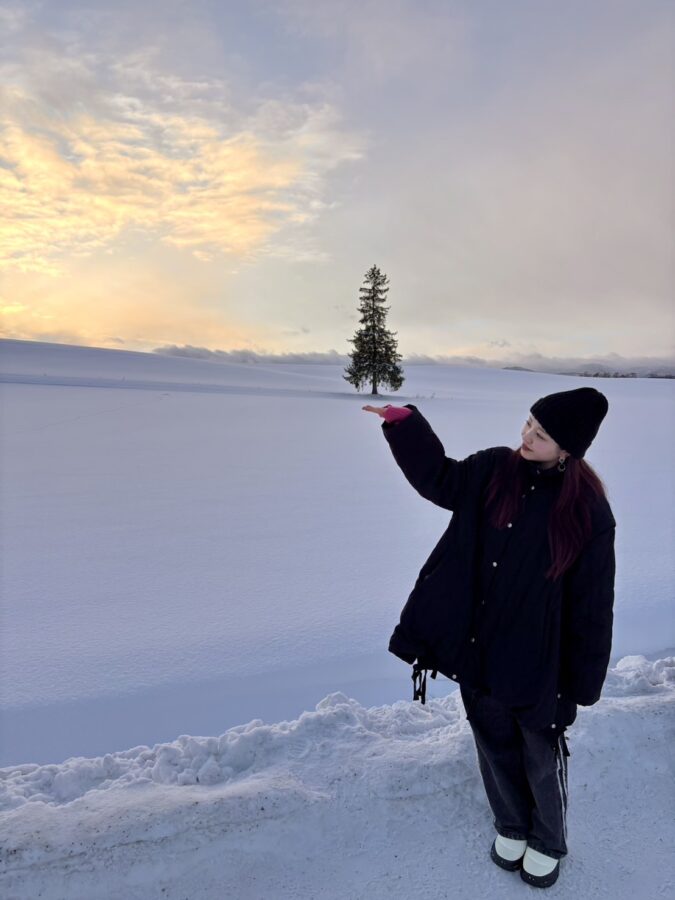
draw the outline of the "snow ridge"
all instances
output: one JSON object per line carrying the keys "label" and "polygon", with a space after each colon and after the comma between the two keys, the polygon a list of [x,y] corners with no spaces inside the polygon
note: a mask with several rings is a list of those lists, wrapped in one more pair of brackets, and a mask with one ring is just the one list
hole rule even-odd
{"label": "snow ridge", "polygon": [[[268,724],[258,719],[231,728],[219,736],[204,737],[181,735],[173,742],[156,744],[151,748],[144,745],[94,758],[73,757],[59,764],[47,765],[27,764],[0,769],[0,812],[36,802],[56,806],[70,803],[94,791],[123,790],[149,784],[183,786],[231,783],[260,774],[269,769],[288,769],[291,764],[309,762],[321,764],[321,760],[343,751],[346,757],[355,753],[376,756],[391,748],[392,740],[403,748],[421,741],[447,740],[448,731],[458,734],[464,729],[464,711],[458,691],[446,697],[428,700],[425,706],[407,701],[367,709],[341,692],[331,693],[316,705],[315,711],[303,713],[297,720]],[[603,692],[607,698],[669,693],[675,695],[675,656],[649,662],[642,654],[623,657],[608,673]]]}

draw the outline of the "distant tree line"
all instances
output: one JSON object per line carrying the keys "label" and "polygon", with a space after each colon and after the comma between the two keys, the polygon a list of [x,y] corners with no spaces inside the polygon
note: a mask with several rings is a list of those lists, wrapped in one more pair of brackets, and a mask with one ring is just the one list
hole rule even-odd
{"label": "distant tree line", "polygon": [[642,375],[635,372],[623,373],[616,371],[614,373],[606,372],[594,372],[584,371],[582,372],[572,372],[560,373],[558,374],[577,375],[587,377],[612,378],[638,378],[642,377],[651,378],[668,378],[673,379],[675,375],[666,373],[665,374],[649,373]]}

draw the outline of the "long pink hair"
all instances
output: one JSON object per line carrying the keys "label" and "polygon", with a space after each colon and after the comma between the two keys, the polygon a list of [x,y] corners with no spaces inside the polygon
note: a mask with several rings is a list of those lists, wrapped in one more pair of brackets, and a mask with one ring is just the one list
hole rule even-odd
{"label": "long pink hair", "polygon": [[[552,562],[544,577],[554,580],[562,575],[573,564],[591,533],[591,507],[598,497],[607,497],[606,487],[592,467],[582,459],[578,459],[568,456],[558,496],[551,510],[548,526],[548,539]],[[514,449],[495,470],[486,490],[485,508],[493,506],[489,516],[490,523],[501,530],[517,518],[520,510],[521,497],[526,489],[527,462],[522,456],[519,449]]]}

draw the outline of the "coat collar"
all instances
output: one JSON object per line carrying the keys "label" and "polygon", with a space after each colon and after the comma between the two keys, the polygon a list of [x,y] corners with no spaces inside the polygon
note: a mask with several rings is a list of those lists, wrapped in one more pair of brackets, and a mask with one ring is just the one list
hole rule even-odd
{"label": "coat collar", "polygon": [[543,468],[538,461],[524,460],[527,467],[526,471],[534,483],[545,485],[552,484],[557,484],[561,482],[564,475],[558,468],[557,463],[553,466],[547,469]]}

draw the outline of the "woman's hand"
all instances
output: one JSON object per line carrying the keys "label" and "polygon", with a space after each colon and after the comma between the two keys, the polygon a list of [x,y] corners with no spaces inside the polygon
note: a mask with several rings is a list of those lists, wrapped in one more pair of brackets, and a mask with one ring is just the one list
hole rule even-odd
{"label": "woman's hand", "polygon": [[392,405],[388,404],[383,407],[377,407],[370,405],[366,405],[362,407],[363,410],[372,412],[377,414],[384,418],[386,409]]}

